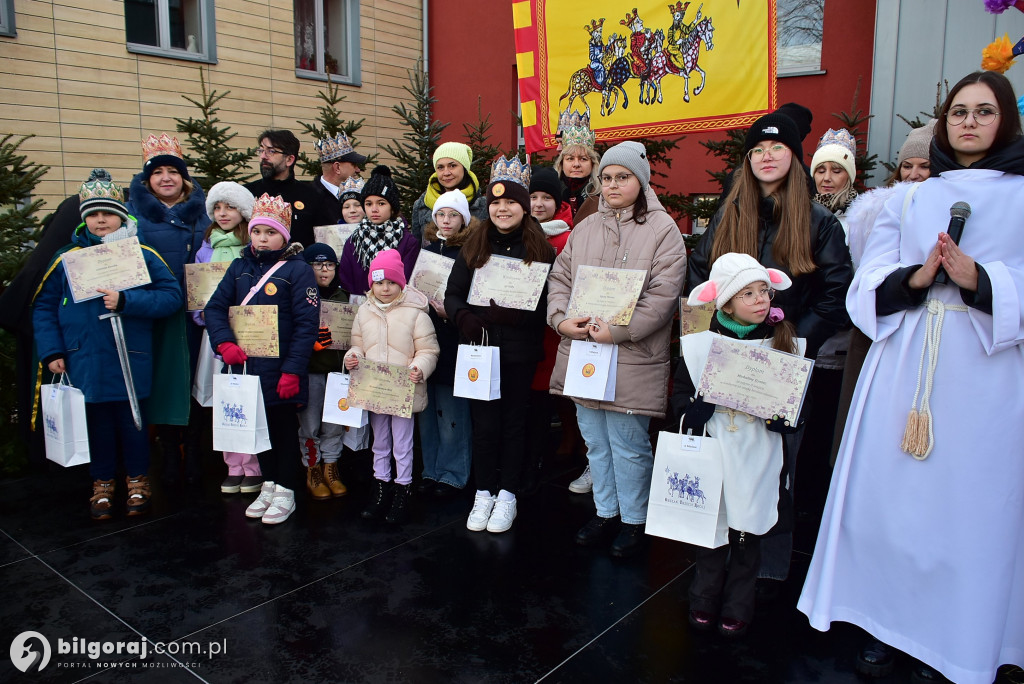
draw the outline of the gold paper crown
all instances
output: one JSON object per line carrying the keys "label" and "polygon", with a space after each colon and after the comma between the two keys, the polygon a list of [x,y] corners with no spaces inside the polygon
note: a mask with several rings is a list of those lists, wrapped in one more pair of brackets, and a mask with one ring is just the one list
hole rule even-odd
{"label": "gold paper crown", "polygon": [[158,156],[168,155],[177,157],[183,159],[182,150],[176,137],[170,137],[165,133],[158,138],[151,134],[142,144],[145,163]]}
{"label": "gold paper crown", "polygon": [[856,141],[854,137],[848,130],[842,128],[837,130],[829,128],[821,138],[816,149],[819,149],[826,145],[838,145],[847,149],[856,158]]}
{"label": "gold paper crown", "polygon": [[124,202],[124,195],[122,187],[111,180],[96,180],[83,183],[79,191],[80,204],[97,200],[111,200],[121,204]]}
{"label": "gold paper crown", "polygon": [[620,20],[620,24],[629,27],[638,19],[637,8],[633,8],[631,13],[627,13],[625,19]]}
{"label": "gold paper crown", "polygon": [[594,147],[596,138],[595,133],[591,130],[589,115],[585,113],[578,113],[574,111],[569,111],[562,114],[559,122],[558,133],[560,137],[560,143],[563,149],[572,146],[582,146],[590,148]]}
{"label": "gold paper crown", "polygon": [[252,211],[252,216],[250,220],[250,225],[252,224],[252,220],[260,217],[272,219],[284,226],[290,233],[292,216],[291,205],[283,200],[282,196],[276,196],[272,197],[265,192],[262,196],[255,200]]}
{"label": "gold paper crown", "polygon": [[685,13],[690,3],[689,1],[685,2],[678,1],[673,5],[668,6],[669,11],[674,14],[678,12]]}
{"label": "gold paper crown", "polygon": [[346,194],[352,194],[350,193],[360,194],[365,183],[365,182],[362,178],[355,176],[350,176],[339,189],[339,197]]}
{"label": "gold paper crown", "polygon": [[590,24],[583,26],[588,32],[591,36],[596,32],[602,29],[605,18],[601,18],[600,20],[592,20]]}
{"label": "gold paper crown", "polygon": [[530,186],[531,174],[530,166],[521,162],[517,156],[508,159],[503,156],[496,159],[492,165],[490,182],[493,183],[500,181],[508,181],[517,183],[523,186],[528,190]]}
{"label": "gold paper crown", "polygon": [[325,138],[317,141],[315,144],[321,162],[331,161],[339,158],[354,151],[354,148],[345,132],[341,132],[334,138]]}

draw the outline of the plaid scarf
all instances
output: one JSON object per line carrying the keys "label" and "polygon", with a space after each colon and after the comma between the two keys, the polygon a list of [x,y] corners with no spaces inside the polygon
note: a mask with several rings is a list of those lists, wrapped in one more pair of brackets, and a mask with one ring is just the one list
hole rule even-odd
{"label": "plaid scarf", "polygon": [[357,259],[363,268],[369,269],[371,261],[382,251],[389,249],[396,249],[404,234],[405,230],[404,220],[400,217],[394,220],[389,220],[381,224],[374,225],[364,216],[351,238],[354,244]]}

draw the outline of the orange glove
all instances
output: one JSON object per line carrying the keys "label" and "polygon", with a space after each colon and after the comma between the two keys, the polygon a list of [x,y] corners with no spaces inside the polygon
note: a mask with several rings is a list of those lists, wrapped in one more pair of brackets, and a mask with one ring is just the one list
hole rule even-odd
{"label": "orange glove", "polygon": [[318,337],[314,345],[314,351],[322,351],[333,344],[330,328],[326,326],[319,327]]}

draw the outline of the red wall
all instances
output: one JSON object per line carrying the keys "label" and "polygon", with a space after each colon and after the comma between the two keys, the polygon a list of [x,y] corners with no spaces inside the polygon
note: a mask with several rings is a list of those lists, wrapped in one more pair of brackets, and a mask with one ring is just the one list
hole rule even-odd
{"label": "red wall", "polygon": [[[437,102],[435,117],[453,124],[445,131],[445,139],[465,140],[462,123],[476,121],[477,95],[481,98],[483,112],[491,114],[493,141],[507,150],[515,147],[517,96],[515,74],[515,53],[510,2],[460,3],[433,0],[429,8],[429,70]],[[811,133],[804,142],[805,162],[809,164],[818,139],[828,128],[842,125],[831,113],[851,110],[852,98],[860,80],[857,108],[869,112],[875,12],[875,4],[826,0],[821,74],[778,79],[778,103],[797,102],[811,109],[814,115]],[[690,194],[717,192],[717,187],[704,170],[717,167],[716,160],[697,142],[722,135],[697,133],[689,136],[679,146],[673,160],[669,183],[671,190]]]}

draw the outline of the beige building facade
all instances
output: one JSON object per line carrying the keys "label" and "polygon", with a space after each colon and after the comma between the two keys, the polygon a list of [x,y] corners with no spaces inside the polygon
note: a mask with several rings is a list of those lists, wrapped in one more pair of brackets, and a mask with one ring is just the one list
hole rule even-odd
{"label": "beige building facade", "polygon": [[80,185],[93,167],[104,167],[125,187],[142,166],[141,141],[151,134],[175,134],[175,118],[200,117],[200,110],[182,97],[200,98],[200,68],[209,88],[230,93],[219,103],[221,123],[240,135],[231,142],[236,147],[256,146],[255,136],[266,127],[293,129],[307,154],[314,154],[313,141],[303,136],[298,120],[314,123],[328,69],[347,99],[338,106],[346,119],[366,119],[357,136],[361,153],[375,152],[404,133],[391,106],[407,100],[408,71],[423,54],[423,0],[0,0],[0,133],[34,134],[21,148],[32,160],[52,167],[36,189],[48,212]]}

